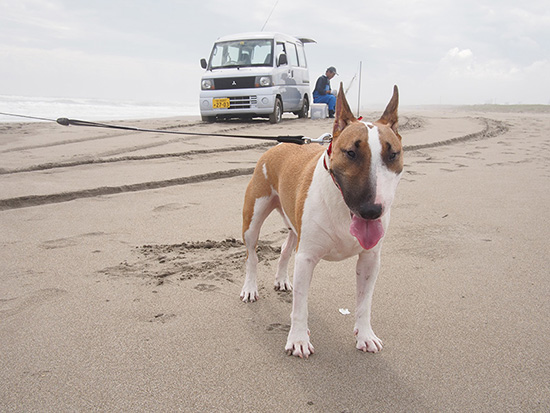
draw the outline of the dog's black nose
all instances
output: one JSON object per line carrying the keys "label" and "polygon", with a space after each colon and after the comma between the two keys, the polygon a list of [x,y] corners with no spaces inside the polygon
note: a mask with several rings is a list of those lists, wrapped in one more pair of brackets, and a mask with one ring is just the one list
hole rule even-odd
{"label": "dog's black nose", "polygon": [[382,205],[380,204],[367,204],[362,206],[360,211],[362,219],[368,219],[370,220],[377,219],[381,216],[382,212]]}

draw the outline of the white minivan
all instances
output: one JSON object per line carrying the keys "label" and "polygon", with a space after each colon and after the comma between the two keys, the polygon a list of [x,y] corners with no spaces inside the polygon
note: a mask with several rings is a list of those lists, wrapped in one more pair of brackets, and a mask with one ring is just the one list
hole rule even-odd
{"label": "white minivan", "polygon": [[299,38],[279,33],[258,32],[232,35],[219,38],[214,45],[208,61],[201,59],[201,66],[206,70],[201,80],[200,109],[202,120],[212,122],[219,118],[239,118],[268,117],[271,123],[279,123],[284,112],[292,112],[302,118],[308,116],[309,106],[312,101],[310,87],[309,75],[304,47],[304,43],[314,43],[311,39]]}

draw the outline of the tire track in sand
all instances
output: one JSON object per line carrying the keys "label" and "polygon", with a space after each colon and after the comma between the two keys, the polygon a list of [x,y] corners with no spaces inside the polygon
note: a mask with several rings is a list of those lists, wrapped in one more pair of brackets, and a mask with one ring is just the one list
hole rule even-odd
{"label": "tire track in sand", "polygon": [[77,199],[124,193],[163,188],[170,186],[182,185],[228,178],[245,175],[249,175],[253,173],[254,168],[240,168],[203,174],[158,181],[154,181],[127,185],[107,187],[102,187],[78,191],[65,192],[46,195],[33,195],[11,198],[0,200],[0,211],[14,209],[57,203],[65,202]]}
{"label": "tire track in sand", "polygon": [[[140,132],[134,131],[127,131],[110,133],[105,130],[103,134],[95,135],[77,139],[70,139],[53,142],[20,146],[13,148],[4,149],[0,150],[0,153],[5,153],[37,149],[74,144],[98,140],[102,140],[121,137],[135,134]],[[174,129],[181,128],[197,127],[200,128],[204,126],[202,121],[185,124],[172,125],[156,128],[160,131],[170,131]],[[233,127],[227,127],[226,125],[221,125],[226,127],[215,131],[214,133],[224,133],[253,127],[255,125],[240,125]],[[179,141],[186,138],[177,138],[166,142],[160,143],[161,145],[175,141]],[[6,126],[0,126],[0,131],[10,129],[10,125]],[[160,144],[156,143],[139,149],[157,146]],[[127,126],[122,122],[118,125]],[[203,132],[195,131],[199,133]]]}
{"label": "tire track in sand", "polygon": [[34,165],[29,167],[6,170],[0,170],[0,175],[14,174],[17,173],[41,171],[59,168],[67,168],[95,164],[103,164],[123,162],[134,161],[144,161],[168,158],[182,158],[200,155],[204,155],[227,152],[245,151],[253,149],[269,147],[275,144],[271,142],[264,142],[257,144],[241,145],[222,148],[204,149],[192,150],[181,152],[144,155],[127,156],[112,158],[102,158],[63,162],[56,162]]}
{"label": "tire track in sand", "polygon": [[[65,202],[77,199],[139,191],[162,188],[171,186],[182,185],[228,178],[253,174],[254,168],[246,168],[234,169],[165,180],[109,187],[102,187],[85,190],[67,192],[45,195],[33,195],[11,198],[0,200],[0,211]],[[504,122],[481,117],[476,119],[482,120],[486,126],[479,132],[469,134],[462,136],[427,144],[403,146],[405,151],[410,151],[454,144],[468,141],[486,139],[506,133],[509,129],[508,125]],[[234,151],[240,149],[234,149],[230,147],[226,151]],[[217,150],[204,150],[210,153]]]}
{"label": "tire track in sand", "polygon": [[[121,153],[135,151],[168,144],[182,140],[182,137],[177,139],[129,148],[122,148],[107,154],[103,154],[96,158],[87,158],[74,161],[54,162],[45,163],[22,168],[10,169],[0,169],[0,175],[39,171],[61,168],[66,168],[90,165],[134,161],[144,161],[168,158],[183,157],[238,151],[242,151],[260,148],[267,148],[276,144],[271,141],[254,144],[240,145],[222,148],[202,149],[171,153],[162,153],[146,155],[132,155],[108,158],[101,156],[112,156]],[[422,128],[425,122],[420,118],[414,117],[406,117],[404,122],[400,126],[400,130],[406,130]],[[65,141],[59,144],[81,142],[91,140],[122,136],[131,134],[136,132],[98,137],[86,138],[87,139]],[[224,133],[248,128],[255,125],[245,125],[232,128],[226,128],[218,130],[214,133]],[[55,143],[50,145],[42,145],[25,147],[24,149],[30,149],[41,148],[58,144]],[[184,126],[179,125],[163,128],[164,129],[173,129]],[[189,126],[194,126],[198,124],[190,124]]]}

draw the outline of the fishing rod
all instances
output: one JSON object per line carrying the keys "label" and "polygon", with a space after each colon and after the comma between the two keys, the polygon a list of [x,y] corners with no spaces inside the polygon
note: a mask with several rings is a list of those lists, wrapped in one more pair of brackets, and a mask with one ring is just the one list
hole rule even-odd
{"label": "fishing rod", "polygon": [[357,75],[359,75],[358,96],[357,117],[361,116],[360,115],[360,107],[361,89],[361,85],[362,65],[362,61],[360,61],[359,70],[354,75],[345,90],[345,94],[347,95],[353,83],[357,77]]}
{"label": "fishing rod", "polygon": [[360,110],[361,91],[362,65],[362,61],[360,61],[359,70],[359,84],[358,97],[357,116],[359,116]]}
{"label": "fishing rod", "polygon": [[345,90],[345,94],[347,95],[351,87],[357,76],[357,73],[355,73],[348,85],[346,89]]}
{"label": "fishing rod", "polygon": [[274,5],[265,22],[260,31],[263,32],[263,31],[269,20],[270,19],[273,12],[277,6],[279,1],[280,0],[277,0]]}

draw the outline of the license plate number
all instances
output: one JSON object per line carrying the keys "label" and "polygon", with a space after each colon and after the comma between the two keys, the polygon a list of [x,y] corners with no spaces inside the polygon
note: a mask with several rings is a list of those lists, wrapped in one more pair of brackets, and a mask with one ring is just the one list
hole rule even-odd
{"label": "license plate number", "polygon": [[230,106],[230,99],[228,98],[224,98],[220,99],[214,99],[212,100],[212,104],[214,109],[220,109],[229,108]]}

